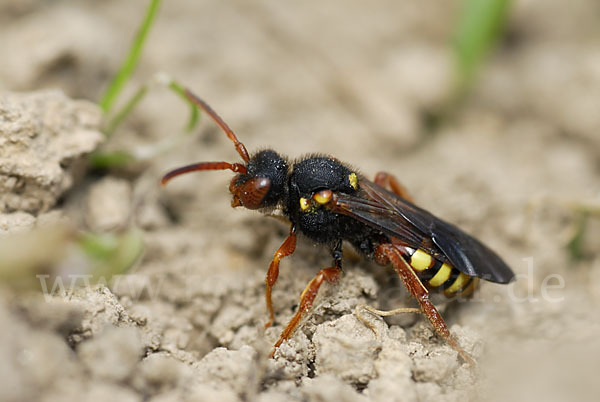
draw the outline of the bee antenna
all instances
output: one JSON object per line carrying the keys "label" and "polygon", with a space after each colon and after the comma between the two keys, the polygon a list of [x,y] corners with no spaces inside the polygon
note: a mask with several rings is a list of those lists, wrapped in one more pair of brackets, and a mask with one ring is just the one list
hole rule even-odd
{"label": "bee antenna", "polygon": [[197,171],[214,170],[231,170],[236,173],[247,174],[247,169],[245,165],[239,163],[235,163],[231,164],[227,162],[200,162],[175,169],[165,174],[161,180],[161,185],[165,186],[172,178],[191,172]]}
{"label": "bee antenna", "polygon": [[210,116],[221,128],[230,140],[234,143],[236,151],[237,151],[244,161],[245,163],[249,163],[249,155],[244,145],[237,138],[235,134],[216,112],[204,101],[200,98],[187,89],[184,89],[184,92],[187,98]]}

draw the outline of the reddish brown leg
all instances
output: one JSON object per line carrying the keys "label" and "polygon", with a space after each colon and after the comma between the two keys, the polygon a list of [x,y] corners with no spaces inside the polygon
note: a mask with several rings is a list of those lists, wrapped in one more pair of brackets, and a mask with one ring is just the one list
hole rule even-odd
{"label": "reddish brown leg", "polygon": [[378,185],[388,189],[400,197],[410,202],[414,202],[412,198],[405,187],[392,175],[388,173],[384,172],[378,172],[375,177],[374,182]]}
{"label": "reddish brown leg", "polygon": [[377,249],[375,254],[376,261],[381,264],[391,263],[397,272],[404,284],[412,295],[418,302],[422,311],[427,317],[433,326],[436,332],[444,338],[448,343],[469,365],[474,366],[475,362],[472,358],[458,343],[452,336],[445,322],[429,298],[429,293],[410,266],[404,259],[401,252],[391,244],[381,244]]}
{"label": "reddish brown leg", "polygon": [[297,237],[295,227],[292,225],[290,229],[290,234],[275,253],[268,270],[265,281],[266,285],[265,293],[267,310],[269,314],[269,321],[265,324],[265,328],[269,327],[273,324],[274,318],[274,312],[272,302],[272,288],[277,280],[279,272],[279,264],[281,259],[290,255],[295,251]]}
{"label": "reddish brown leg", "polygon": [[341,275],[341,267],[337,266],[323,269],[310,281],[302,293],[300,299],[298,310],[281,334],[279,339],[274,346],[274,348],[269,357],[273,357],[276,349],[286,340],[290,337],[301,321],[304,315],[310,311],[319,289],[323,282],[326,281],[330,283],[334,283],[338,281]]}

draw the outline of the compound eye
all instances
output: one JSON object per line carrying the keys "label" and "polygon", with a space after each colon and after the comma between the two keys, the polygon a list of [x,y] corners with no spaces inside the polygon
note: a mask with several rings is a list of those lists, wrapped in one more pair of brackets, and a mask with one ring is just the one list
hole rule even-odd
{"label": "compound eye", "polygon": [[262,177],[255,177],[240,185],[235,184],[235,181],[231,181],[230,190],[234,196],[232,202],[232,206],[243,206],[249,209],[258,209],[262,207],[263,201],[271,186],[271,182],[268,178]]}
{"label": "compound eye", "polygon": [[327,204],[331,199],[334,193],[330,190],[323,190],[318,192],[313,195],[313,200],[322,205]]}

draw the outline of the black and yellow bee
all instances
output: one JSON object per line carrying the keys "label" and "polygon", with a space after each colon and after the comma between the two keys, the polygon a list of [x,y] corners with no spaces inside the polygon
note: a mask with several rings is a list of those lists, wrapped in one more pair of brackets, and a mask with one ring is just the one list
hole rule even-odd
{"label": "black and yellow bee", "polygon": [[232,205],[269,213],[278,208],[290,223],[290,233],[273,257],[266,278],[266,303],[269,316],[268,328],[275,318],[270,294],[279,274],[279,260],[294,253],[298,233],[316,242],[328,246],[333,256],[333,266],[321,270],[309,283],[301,295],[298,310],[280,336],[275,348],[290,336],[311,307],[322,283],[338,281],[342,272],[342,242],[347,241],[365,257],[393,267],[437,332],[470,364],[475,363],[451,335],[443,319],[429,298],[429,291],[440,290],[447,296],[467,297],[472,295],[480,278],[493,282],[505,284],[514,279],[514,274],[499,256],[479,241],[461,230],[413,204],[409,195],[394,177],[386,173],[378,173],[373,183],[333,157],[323,156],[309,156],[292,162],[272,150],[263,150],[251,156],[226,123],[202,100],[187,90],[186,96],[213,118],[234,144],[244,163],[202,162],[176,169],[166,174],[161,181],[165,184],[174,177],[188,172],[208,170],[231,170],[237,174],[231,181],[229,189],[233,196]]}

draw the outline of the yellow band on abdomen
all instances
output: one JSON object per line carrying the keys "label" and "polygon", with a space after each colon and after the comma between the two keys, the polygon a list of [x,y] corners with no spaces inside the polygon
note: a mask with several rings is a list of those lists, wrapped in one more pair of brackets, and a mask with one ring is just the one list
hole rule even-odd
{"label": "yellow band on abdomen", "polygon": [[427,269],[431,266],[432,262],[432,257],[428,254],[422,250],[418,249],[411,255],[410,265],[417,271],[423,271]]}
{"label": "yellow band on abdomen", "polygon": [[463,290],[457,295],[461,297],[467,298],[472,296],[477,286],[479,279],[479,278],[474,277],[476,278],[472,278],[471,283]]}
{"label": "yellow band on abdomen", "polygon": [[428,284],[433,287],[437,287],[441,285],[448,280],[451,274],[452,268],[452,267],[445,263],[440,267],[440,268],[433,278],[429,280]]}
{"label": "yellow band on abdomen", "polygon": [[464,286],[470,278],[471,277],[463,273],[460,273],[459,275],[453,283],[445,290],[445,294],[447,295],[452,294],[456,292]]}

